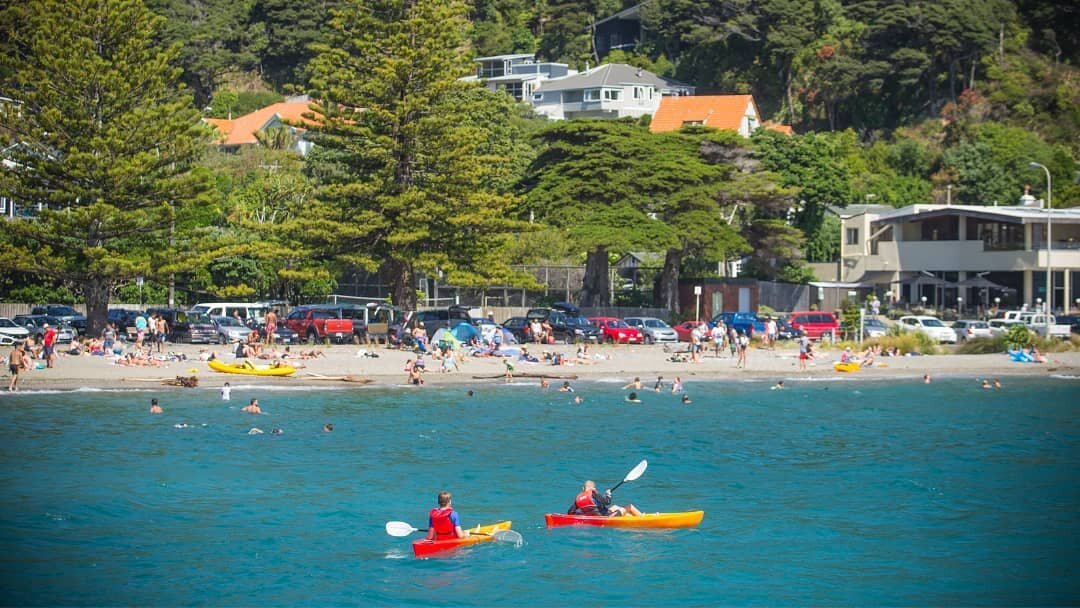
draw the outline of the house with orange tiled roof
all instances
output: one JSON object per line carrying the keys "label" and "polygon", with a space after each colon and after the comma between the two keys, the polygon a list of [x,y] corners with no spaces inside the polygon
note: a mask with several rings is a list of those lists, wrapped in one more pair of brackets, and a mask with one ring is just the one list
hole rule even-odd
{"label": "house with orange tiled roof", "polygon": [[290,148],[304,156],[314,144],[303,137],[306,130],[296,124],[312,124],[312,120],[303,116],[312,112],[310,108],[311,100],[306,96],[298,96],[260,109],[234,119],[203,118],[204,122],[214,127],[218,132],[218,145],[228,150],[235,150],[242,146],[259,144],[259,134],[268,132],[273,129],[282,128],[291,136]]}
{"label": "house with orange tiled roof", "polygon": [[791,135],[790,126],[763,123],[752,95],[704,95],[686,97],[665,97],[660,100],[659,106],[652,118],[650,125],[650,132],[660,132],[680,130],[683,126],[704,126],[722,130],[734,130],[744,137],[749,137],[757,128],[764,127]]}

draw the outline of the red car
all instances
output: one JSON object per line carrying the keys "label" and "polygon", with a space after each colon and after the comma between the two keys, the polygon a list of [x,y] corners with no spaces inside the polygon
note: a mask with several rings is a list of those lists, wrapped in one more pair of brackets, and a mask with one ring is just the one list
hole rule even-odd
{"label": "red car", "polygon": [[611,343],[633,343],[640,344],[644,343],[644,336],[638,329],[630,326],[622,320],[614,317],[591,317],[587,319],[601,330],[602,340]]}
{"label": "red car", "polygon": [[675,328],[679,342],[691,342],[691,335],[695,327],[701,324],[694,321],[685,321],[673,327]]}

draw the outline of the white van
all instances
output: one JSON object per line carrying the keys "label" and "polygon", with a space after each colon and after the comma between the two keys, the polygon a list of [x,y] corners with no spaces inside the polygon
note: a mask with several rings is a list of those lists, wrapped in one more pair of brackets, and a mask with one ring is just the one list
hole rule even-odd
{"label": "white van", "polygon": [[264,318],[270,307],[267,303],[212,302],[207,303],[199,303],[192,307],[192,310],[203,312],[211,316],[220,316],[233,317],[234,313],[238,313],[240,318],[246,323],[250,318],[260,325],[264,322]]}

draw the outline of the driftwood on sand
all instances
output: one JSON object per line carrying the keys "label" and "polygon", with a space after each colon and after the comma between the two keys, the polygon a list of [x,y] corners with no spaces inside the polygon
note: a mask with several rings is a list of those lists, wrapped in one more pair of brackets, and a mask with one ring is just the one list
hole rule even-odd
{"label": "driftwood on sand", "polygon": [[193,388],[198,386],[198,378],[195,376],[177,376],[174,378],[123,378],[122,381],[145,382],[150,382],[157,383],[168,386],[177,386]]}
{"label": "driftwood on sand", "polygon": [[[526,373],[513,373],[512,376],[515,379],[522,378],[560,380],[577,380],[579,376],[572,374],[563,375],[559,374],[548,374]],[[502,374],[478,376],[474,374],[473,379],[504,379],[507,375],[504,373]]]}
{"label": "driftwood on sand", "polygon": [[362,384],[368,384],[373,382],[373,380],[369,378],[363,378],[355,375],[333,376],[328,376],[311,372],[307,372],[308,378],[309,380],[330,381],[338,381]]}

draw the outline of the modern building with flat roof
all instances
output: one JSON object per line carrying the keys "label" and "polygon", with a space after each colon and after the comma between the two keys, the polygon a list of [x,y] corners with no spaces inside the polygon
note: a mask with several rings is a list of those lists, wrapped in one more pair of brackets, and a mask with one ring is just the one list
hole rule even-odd
{"label": "modern building with flat roof", "polygon": [[[921,304],[965,310],[996,305],[1014,307],[1026,304],[1032,307],[1050,301],[1052,310],[1065,313],[1080,308],[1080,208],[1046,209],[1030,204],[1017,206],[914,205],[898,209],[879,205],[855,205],[836,211],[842,221],[840,259],[837,278],[842,283],[875,288],[888,294],[894,302]],[[1052,290],[1047,291],[1046,270],[1052,262]],[[1047,243],[1048,221],[1052,240]]]}

